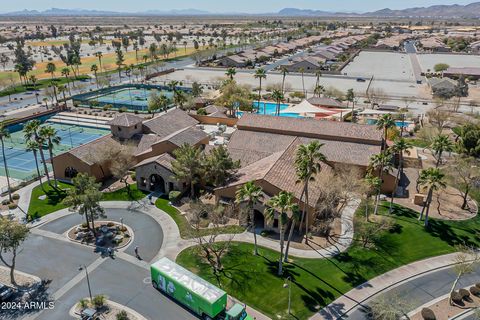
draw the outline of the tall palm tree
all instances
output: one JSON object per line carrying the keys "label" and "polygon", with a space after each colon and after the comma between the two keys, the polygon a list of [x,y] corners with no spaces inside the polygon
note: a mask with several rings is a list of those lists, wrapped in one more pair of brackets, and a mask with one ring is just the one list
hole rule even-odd
{"label": "tall palm tree", "polygon": [[354,89],[348,89],[345,97],[348,102],[351,103],[352,103],[351,116],[351,121],[352,123],[355,122],[354,118],[354,114],[355,98],[355,94],[353,90]]}
{"label": "tall palm tree", "polygon": [[231,67],[232,68],[228,68],[225,73],[227,77],[229,77],[230,80],[233,80],[235,75],[236,75],[236,71],[235,68]]}
{"label": "tall palm tree", "polygon": [[29,78],[30,82],[32,83],[34,88],[34,92],[36,99],[37,105],[39,102],[38,96],[39,96],[36,89],[36,84],[38,79],[33,75],[32,74]]}
{"label": "tall palm tree", "polygon": [[316,87],[320,85],[320,78],[322,75],[321,71],[319,70],[318,69],[315,73],[316,79],[315,87]]}
{"label": "tall palm tree", "polygon": [[302,83],[303,93],[306,99],[306,93],[305,89],[304,76],[305,69],[302,67],[300,67],[299,70],[300,74],[301,72]]}
{"label": "tall palm tree", "polygon": [[409,150],[412,146],[412,145],[409,141],[402,137],[400,137],[394,141],[394,146],[393,144],[392,150],[398,157],[398,168],[397,173],[395,178],[394,189],[392,193],[391,198],[389,209],[389,213],[391,213],[393,209],[393,205],[394,199],[396,193],[397,185],[400,180],[400,185],[401,183],[403,175],[403,153],[405,152],[409,154]]}
{"label": "tall palm tree", "polygon": [[103,55],[101,51],[99,51],[95,53],[95,56],[98,58],[99,62],[100,70],[104,69],[102,67],[102,59]]}
{"label": "tall palm tree", "polygon": [[236,200],[235,200],[237,204],[246,203],[246,207],[248,211],[250,224],[249,227],[254,236],[254,255],[258,255],[257,241],[255,229],[254,207],[263,197],[263,191],[261,187],[255,185],[254,181],[249,181],[236,191]]}
{"label": "tall palm tree", "polygon": [[433,192],[437,190],[442,189],[446,187],[445,178],[445,174],[441,172],[440,168],[429,168],[421,171],[419,178],[419,185],[427,188],[428,192],[427,194],[427,198],[420,214],[418,220],[422,219],[425,212],[425,217],[424,226],[427,227],[428,225],[429,210],[432,199]]}
{"label": "tall palm tree", "polygon": [[288,262],[288,257],[291,240],[293,235],[296,224],[301,218],[301,213],[299,209],[298,205],[295,204],[295,207],[292,208],[291,214],[289,218],[289,228],[290,226],[289,232],[289,236],[288,234],[286,249],[285,248],[284,262]]}
{"label": "tall palm tree", "polygon": [[44,169],[49,185],[51,185],[48,168],[46,163],[44,154],[43,149],[45,143],[45,139],[39,135],[40,125],[40,121],[35,119],[27,122],[23,129],[26,142],[27,141],[34,141],[38,144],[38,148],[43,165]]}
{"label": "tall palm tree", "polygon": [[187,98],[184,92],[180,90],[177,90],[174,94],[173,98],[175,105],[175,107],[180,106],[181,109],[183,109],[183,106],[184,104],[187,100]]}
{"label": "tall palm tree", "polygon": [[285,226],[288,220],[288,215],[294,211],[297,204],[293,202],[294,197],[292,193],[281,191],[278,195],[274,196],[268,200],[267,205],[268,206],[265,210],[265,215],[270,221],[274,220],[277,214],[280,238],[280,254],[278,270],[278,275],[283,275],[283,262],[284,242]]}
{"label": "tall palm tree", "polygon": [[369,172],[368,171],[364,179],[364,180],[368,188],[366,191],[365,212],[365,216],[367,223],[369,219],[368,211],[369,209],[369,202],[371,195],[375,194],[376,196],[379,191],[380,191],[382,182],[381,179],[374,175]]}
{"label": "tall palm tree", "polygon": [[4,140],[5,139],[10,137],[10,134],[8,130],[1,123],[0,126],[0,140],[2,152],[4,166],[5,174],[7,182],[7,186],[8,190],[9,198],[10,201],[13,201],[9,177],[8,167],[6,159],[5,151]]}
{"label": "tall palm tree", "polygon": [[45,73],[50,73],[51,77],[51,86],[53,87],[55,98],[56,101],[58,102],[56,87],[54,83],[54,76],[56,71],[56,67],[55,63],[51,62],[49,62],[46,67]]}
{"label": "tall palm tree", "polygon": [[391,114],[384,114],[378,118],[376,125],[378,130],[383,130],[384,140],[384,149],[388,148],[387,147],[388,130],[391,128],[395,127],[395,122]]}
{"label": "tall palm tree", "polygon": [[61,71],[62,75],[66,78],[66,82],[67,88],[69,92],[70,97],[71,96],[70,83],[69,75],[70,73],[70,69],[67,67],[63,67]]}
{"label": "tall palm tree", "polygon": [[[369,171],[377,172],[379,178],[383,185],[383,179],[384,173],[388,172],[391,168],[392,154],[388,151],[383,151],[378,154],[374,155],[370,158]],[[376,215],[378,212],[379,200],[380,198],[381,188],[379,188],[376,195],[375,200],[375,205],[374,214]]]}
{"label": "tall palm tree", "polygon": [[[50,159],[53,160],[53,150],[54,146],[59,145],[61,141],[61,137],[57,135],[57,131],[51,126],[44,126],[39,129],[39,134],[42,139],[46,141],[47,146],[49,153]],[[57,188],[58,184],[56,176],[55,169],[53,161],[51,161],[52,168],[55,187]]]}
{"label": "tall palm tree", "polygon": [[285,82],[286,76],[289,72],[287,68],[285,66],[281,66],[280,69],[280,70],[282,74],[282,92],[284,95],[285,91],[284,89],[285,85]]}
{"label": "tall palm tree", "polygon": [[274,89],[272,93],[272,99],[277,103],[275,115],[279,115],[280,111],[280,107],[281,103],[284,99],[284,95],[283,95],[282,91],[278,90],[279,89]]}
{"label": "tall palm tree", "polygon": [[45,193],[44,187],[42,181],[40,170],[38,163],[38,154],[39,146],[37,142],[33,140],[29,140],[31,141],[27,141],[26,146],[26,151],[29,152],[33,152],[36,167],[37,175],[42,189]]}
{"label": "tall palm tree", "polygon": [[98,90],[99,87],[98,78],[98,76],[97,78],[98,66],[96,64],[92,64],[90,71],[94,73],[96,85]]}
{"label": "tall palm tree", "polygon": [[309,182],[315,180],[315,177],[322,169],[321,163],[327,164],[327,157],[321,152],[321,148],[324,144],[320,143],[317,139],[305,145],[300,145],[297,150],[295,159],[295,163],[297,178],[297,183],[303,183],[303,188],[300,200],[301,202],[303,199],[303,204],[301,220],[299,227],[300,231],[304,220],[305,222],[305,243],[308,244],[308,228],[309,224],[308,219],[308,214],[306,210],[309,203],[309,195],[308,191],[309,187]]}
{"label": "tall palm tree", "polygon": [[436,168],[438,168],[441,162],[443,152],[449,152],[453,151],[454,147],[454,143],[450,140],[448,136],[440,134],[440,135],[436,136],[433,141],[431,145],[432,150],[435,152],[434,155],[437,160],[436,163]]}
{"label": "tall palm tree", "polygon": [[[258,109],[260,106],[261,95],[262,85],[262,79],[266,79],[267,76],[264,68],[259,68],[255,71],[254,78],[259,80],[259,84],[258,103]],[[266,112],[266,108],[264,108],[264,115]]]}

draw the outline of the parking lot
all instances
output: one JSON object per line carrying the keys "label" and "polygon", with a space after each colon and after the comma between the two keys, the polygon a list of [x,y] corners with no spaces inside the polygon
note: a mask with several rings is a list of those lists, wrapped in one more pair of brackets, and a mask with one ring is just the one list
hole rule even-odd
{"label": "parking lot", "polygon": [[439,63],[445,63],[452,67],[480,67],[480,55],[473,55],[451,54],[417,54],[418,59],[422,68],[422,72],[434,72],[434,66]]}
{"label": "parking lot", "polygon": [[359,55],[342,70],[342,73],[350,76],[369,77],[373,76],[378,79],[415,81],[414,74],[410,60],[407,54],[394,52],[376,52],[362,51]]}

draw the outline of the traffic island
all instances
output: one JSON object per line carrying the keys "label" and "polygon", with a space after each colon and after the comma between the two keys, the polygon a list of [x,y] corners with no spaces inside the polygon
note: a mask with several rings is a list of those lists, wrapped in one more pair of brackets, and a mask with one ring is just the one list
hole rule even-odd
{"label": "traffic island", "polygon": [[98,318],[106,320],[148,320],[146,318],[134,310],[118,303],[107,299],[105,295],[97,295],[90,300],[90,298],[86,298],[82,299],[69,310],[69,315],[76,319],[94,319]]}
{"label": "traffic island", "polygon": [[67,231],[67,238],[72,241],[86,245],[96,247],[119,249],[125,247],[131,242],[133,235],[133,230],[125,224],[112,221],[96,221],[94,225],[94,231],[88,228],[86,222],[73,227]]}

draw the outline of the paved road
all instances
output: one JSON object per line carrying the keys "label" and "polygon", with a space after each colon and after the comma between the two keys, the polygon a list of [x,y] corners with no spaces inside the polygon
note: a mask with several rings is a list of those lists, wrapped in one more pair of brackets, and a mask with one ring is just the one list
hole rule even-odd
{"label": "paved road", "polygon": [[[384,293],[385,297],[400,297],[409,303],[412,309],[413,310],[438,297],[448,294],[455,279],[455,274],[451,267],[434,272],[425,275],[402,284]],[[477,266],[473,272],[462,277],[458,283],[457,288],[460,288],[469,286],[480,281],[480,266]],[[353,320],[364,320],[366,317],[365,312],[365,308],[358,308],[350,312],[346,318]]]}
{"label": "paved road", "polygon": [[[73,213],[52,221],[32,230],[30,237],[24,242],[17,260],[17,266],[18,270],[36,275],[42,279],[52,281],[48,284],[47,293],[51,300],[55,301],[55,309],[46,310],[28,315],[28,319],[62,320],[69,319],[68,312],[73,305],[80,299],[88,296],[87,284],[84,270],[78,270],[80,265],[86,265],[88,270],[93,294],[105,294],[113,301],[123,304],[135,310],[150,319],[186,320],[198,319],[191,313],[153,289],[150,283],[148,265],[150,261],[160,250],[164,235],[161,227],[152,217],[137,210],[117,209],[107,209],[106,213],[109,220],[119,221],[122,217],[124,222],[135,231],[134,239],[123,252],[118,252],[115,259],[102,257],[91,248],[66,240],[62,234],[73,226],[84,221],[80,215]],[[136,244],[140,247],[140,254],[146,261],[140,261],[133,257],[133,249]],[[0,319],[20,319],[18,315],[1,314]]]}

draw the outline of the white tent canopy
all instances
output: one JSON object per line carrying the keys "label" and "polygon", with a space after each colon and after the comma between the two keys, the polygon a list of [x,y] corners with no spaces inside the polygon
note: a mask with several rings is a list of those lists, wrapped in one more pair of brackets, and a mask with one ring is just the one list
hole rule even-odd
{"label": "white tent canopy", "polygon": [[279,112],[282,113],[295,113],[299,114],[312,113],[330,113],[334,114],[338,112],[339,111],[330,110],[312,105],[311,103],[304,99],[301,103],[294,106],[289,107]]}

